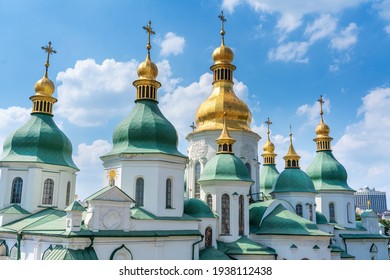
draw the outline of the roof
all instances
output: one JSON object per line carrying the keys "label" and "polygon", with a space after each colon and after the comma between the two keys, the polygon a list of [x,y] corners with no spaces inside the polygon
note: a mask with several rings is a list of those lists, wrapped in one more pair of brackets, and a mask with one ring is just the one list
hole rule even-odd
{"label": "roof", "polygon": [[13,133],[8,136],[4,143],[3,149],[3,153],[0,159],[1,162],[33,162],[50,164],[70,167],[74,169],[79,170],[72,160],[72,144],[65,134],[57,127],[51,115],[38,113],[33,113],[28,122]]}
{"label": "roof", "polygon": [[243,236],[237,240],[233,242],[227,243],[221,241],[217,241],[218,247],[218,249],[226,254],[231,255],[276,255],[276,251],[272,248],[262,245],[250,239],[246,236]]}
{"label": "roof", "polygon": [[261,168],[260,175],[260,191],[264,192],[264,193],[267,197],[272,190],[273,185],[276,179],[279,175],[279,172],[276,167],[275,164],[266,164]]}
{"label": "roof", "polygon": [[[124,202],[122,201],[132,202],[136,202],[129,196],[123,190],[116,186],[107,186],[103,188],[94,193],[85,199],[85,201],[98,200],[102,200],[119,201]],[[111,193],[111,195],[105,195],[109,193]],[[115,192],[115,195],[112,195],[113,192]],[[120,199],[122,200],[117,200]]]}
{"label": "roof", "polygon": [[283,205],[279,204],[273,211],[263,218],[261,225],[256,228],[252,226],[251,230],[254,234],[261,235],[294,235],[317,236],[333,236],[330,234],[319,230],[316,224],[299,216],[296,214],[286,209]]}
{"label": "roof", "polygon": [[229,256],[217,249],[213,247],[205,247],[205,248],[199,251],[199,260],[232,260]]}
{"label": "roof", "polygon": [[371,209],[366,209],[368,210],[363,211],[360,216],[362,218],[374,218],[378,219],[378,216],[375,211]]}
{"label": "roof", "polygon": [[66,211],[78,211],[82,212],[86,210],[78,201],[75,201],[69,205],[65,210]]}
{"label": "roof", "polygon": [[131,209],[132,213],[131,217],[132,219],[143,220],[168,220],[177,221],[181,220],[183,221],[187,220],[189,221],[198,220],[198,219],[185,213],[180,217],[169,217],[171,216],[164,217],[160,217],[153,214],[141,207],[136,206],[132,208]]}
{"label": "roof", "polygon": [[240,181],[253,182],[249,175],[248,170],[242,160],[236,156],[232,154],[222,154],[222,153],[214,156],[207,162],[205,166],[198,182],[213,181],[217,180],[228,181]]}
{"label": "roof", "polygon": [[343,165],[338,162],[333,155],[331,151],[317,151],[316,155],[313,161],[306,170],[306,172],[313,181],[315,187],[317,191],[345,191],[356,192],[348,186],[347,181],[347,173]]}
{"label": "roof", "polygon": [[74,249],[64,248],[64,247],[60,245],[56,245],[52,250],[45,258],[44,260],[98,260],[98,258],[95,251],[93,247],[88,247],[84,249],[72,250]]}
{"label": "roof", "polygon": [[326,217],[321,212],[317,211],[316,212],[316,223],[319,224],[327,224],[329,223]]}
{"label": "roof", "polygon": [[199,199],[195,198],[190,198],[192,199],[186,199],[184,202],[184,213],[190,216],[197,218],[216,218],[217,216],[212,211],[208,205],[203,201]]}
{"label": "roof", "polygon": [[266,200],[268,201],[263,201],[250,204],[249,207],[249,219],[250,227],[253,227],[256,231],[259,226],[264,214],[269,206],[275,201],[273,200]]}
{"label": "roof", "polygon": [[277,178],[274,183],[273,189],[272,193],[299,192],[316,193],[313,183],[309,176],[299,168],[288,168],[283,170]]}
{"label": "roof", "polygon": [[390,239],[390,236],[386,236],[379,234],[361,233],[362,234],[359,233],[355,234],[340,234],[340,238],[341,237],[344,239]]}
{"label": "roof", "polygon": [[18,204],[12,204],[4,208],[0,209],[0,214],[31,214],[31,213],[24,209]]}
{"label": "roof", "polygon": [[140,99],[135,101],[136,104],[128,116],[118,124],[113,133],[113,147],[111,151],[102,157],[103,158],[110,155],[131,154],[137,154],[141,153],[146,154],[153,154],[160,153],[183,157],[186,157],[177,150],[178,140],[177,132],[172,124],[167,120],[158,107],[157,102],[153,100]]}

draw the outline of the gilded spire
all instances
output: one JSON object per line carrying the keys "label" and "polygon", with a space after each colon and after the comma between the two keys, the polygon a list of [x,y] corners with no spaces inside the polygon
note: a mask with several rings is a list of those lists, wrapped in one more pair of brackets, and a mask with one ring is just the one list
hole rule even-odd
{"label": "gilded spire", "polygon": [[274,144],[270,141],[270,126],[272,123],[268,116],[267,121],[264,122],[267,124],[267,141],[263,147],[264,152],[262,155],[264,159],[264,164],[275,164],[275,159],[276,155],[274,152],[275,148]]}
{"label": "gilded spire", "polygon": [[221,134],[216,140],[217,146],[218,144],[218,149],[217,154],[224,153],[234,154],[233,153],[232,145],[235,143],[235,139],[230,136],[227,125],[226,118],[226,112],[224,112],[223,127]]}
{"label": "gilded spire", "polygon": [[224,45],[224,34],[225,36],[224,24],[226,21],[226,19],[223,14],[223,12],[222,10],[220,15],[218,15],[218,16],[221,21],[221,29],[220,33],[222,37],[222,45]]}
{"label": "gilded spire", "polygon": [[320,106],[320,122],[317,126],[315,132],[317,136],[314,140],[316,142],[317,146],[317,152],[320,151],[331,151],[331,141],[334,139],[329,136],[330,130],[329,126],[323,122],[323,104],[325,103],[321,94],[320,97],[317,101],[319,102]]}
{"label": "gilded spire", "polygon": [[30,97],[33,103],[32,113],[41,113],[48,114],[52,115],[53,104],[58,100],[52,96],[55,90],[54,84],[48,77],[48,69],[50,65],[49,60],[50,62],[50,55],[57,53],[53,48],[50,41],[47,46],[40,47],[47,54],[45,65],[45,72],[43,78],[37,81],[34,87],[35,95]]}
{"label": "gilded spire", "polygon": [[291,124],[290,127],[290,135],[289,133],[290,139],[290,143],[289,148],[287,153],[283,158],[285,161],[285,168],[300,168],[299,165],[299,161],[300,157],[296,152],[293,145],[292,138],[293,133],[292,135]]}
{"label": "gilded spire", "polygon": [[138,80],[134,81],[133,84],[137,90],[136,96],[136,100],[147,99],[157,101],[157,91],[162,85],[156,80],[158,73],[158,69],[155,63],[151,61],[150,56],[150,51],[152,47],[150,37],[155,34],[155,33],[151,25],[151,21],[149,21],[147,25],[142,28],[148,33],[148,41],[146,46],[147,50],[147,54],[146,58],[138,67],[137,74],[138,72]]}

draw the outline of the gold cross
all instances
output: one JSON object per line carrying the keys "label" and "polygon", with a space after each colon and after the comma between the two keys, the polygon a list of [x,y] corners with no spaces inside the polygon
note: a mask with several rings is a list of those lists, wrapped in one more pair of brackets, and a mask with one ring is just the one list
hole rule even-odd
{"label": "gold cross", "polygon": [[267,124],[268,130],[267,129],[268,139],[269,139],[270,130],[270,126],[272,123],[270,120],[269,116],[267,119],[268,120],[264,122]]}
{"label": "gold cross", "polygon": [[193,121],[192,124],[189,126],[191,127],[193,131],[197,128],[196,127]]}
{"label": "gold cross", "polygon": [[47,46],[42,46],[41,49],[45,51],[47,54],[47,59],[45,65],[46,69],[45,73],[45,77],[47,77],[48,69],[49,65],[50,66],[49,62],[50,56],[50,54],[54,53],[54,54],[58,52],[52,48],[51,43],[50,41],[49,41]]}
{"label": "gold cross", "polygon": [[321,97],[317,100],[320,104],[320,113],[321,119],[322,121],[323,111],[323,104],[325,103],[322,97],[322,95],[319,96]]}
{"label": "gold cross", "polygon": [[221,21],[221,30],[220,34],[222,35],[222,41],[224,44],[224,34],[225,36],[224,24],[226,21],[226,19],[223,14],[223,12],[222,10],[220,15],[218,15],[218,16]]}
{"label": "gold cross", "polygon": [[143,28],[148,34],[148,40],[147,47],[148,53],[148,57],[150,57],[150,51],[151,47],[150,40],[150,36],[155,34],[155,33],[152,28],[151,26],[151,22],[150,19],[147,26],[143,26]]}

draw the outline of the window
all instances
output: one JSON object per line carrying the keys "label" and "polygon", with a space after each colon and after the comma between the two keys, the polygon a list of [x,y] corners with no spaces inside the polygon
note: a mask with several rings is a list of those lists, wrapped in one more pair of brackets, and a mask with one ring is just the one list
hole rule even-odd
{"label": "window", "polygon": [[242,195],[240,195],[239,200],[239,235],[244,235],[245,230],[244,215],[244,196]]}
{"label": "window", "polygon": [[21,203],[22,190],[23,186],[23,180],[19,177],[17,177],[13,180],[12,185],[11,195],[11,199],[10,203]]}
{"label": "window", "polygon": [[172,181],[171,179],[167,179],[166,182],[166,208],[172,208]]}
{"label": "window", "polygon": [[9,259],[13,260],[17,260],[18,259],[18,255],[17,244],[16,244],[11,248],[10,252]]}
{"label": "window", "polygon": [[222,235],[226,235],[230,234],[230,198],[228,194],[223,194],[222,196],[221,215],[221,233]]}
{"label": "window", "polygon": [[136,205],[139,206],[144,206],[144,179],[142,178],[137,178],[136,183],[136,196],[135,194],[136,200]]}
{"label": "window", "polygon": [[207,203],[210,208],[211,210],[213,206],[212,198],[212,195],[210,194],[209,193],[206,197],[206,199]]}
{"label": "window", "polygon": [[54,185],[54,181],[51,179],[46,179],[44,183],[44,186],[42,200],[42,204],[49,205],[53,204]]}
{"label": "window", "polygon": [[370,248],[370,253],[378,253],[378,249],[376,245],[373,243]]}
{"label": "window", "polygon": [[131,251],[124,245],[121,245],[121,246],[113,251],[110,257],[110,260],[132,260],[133,258]]}
{"label": "window", "polygon": [[67,183],[66,194],[66,200],[65,204],[67,207],[70,203],[71,187],[71,186],[70,182]]}
{"label": "window", "polygon": [[198,161],[195,165],[195,192],[194,197],[196,198],[200,198],[200,183],[199,185],[198,180],[200,177],[200,164]]}
{"label": "window", "polygon": [[333,202],[332,202],[330,203],[329,204],[329,222],[333,222],[332,223],[336,222],[335,215],[335,206]]}
{"label": "window", "polygon": [[303,215],[303,211],[302,204],[298,203],[296,206],[296,214],[302,217]]}
{"label": "window", "polygon": [[313,221],[313,208],[312,204],[309,204],[309,220],[312,221]]}
{"label": "window", "polygon": [[347,207],[346,211],[347,209],[347,217],[348,223],[352,223],[351,214],[352,210],[351,212],[351,203],[348,202],[346,206]]}
{"label": "window", "polygon": [[211,247],[212,245],[212,229],[211,227],[207,227],[205,231],[205,247]]}

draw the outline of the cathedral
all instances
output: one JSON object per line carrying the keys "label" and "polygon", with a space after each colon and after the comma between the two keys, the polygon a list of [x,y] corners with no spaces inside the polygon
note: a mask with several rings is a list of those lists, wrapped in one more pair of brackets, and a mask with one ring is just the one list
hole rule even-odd
{"label": "cathedral", "polygon": [[236,67],[233,63],[234,53],[225,43],[224,17],[221,13],[221,43],[212,54],[213,89],[209,96],[197,109],[192,132],[186,138],[188,142],[187,156],[178,151],[178,136],[175,128],[158,108],[158,91],[161,85],[157,78],[159,69],[152,60],[150,36],[154,33],[150,22],[144,28],[148,34],[146,59],[137,68],[138,79],[132,83],[136,89],[135,105],[131,111],[113,130],[112,150],[101,157],[105,176],[100,190],[81,201],[75,200],[77,172],[81,172],[72,160],[72,143],[54,122],[53,107],[58,100],[54,97],[55,87],[48,74],[50,54],[55,52],[50,43],[43,48],[47,54],[44,77],[35,83],[35,94],[30,97],[32,104],[31,116],[27,123],[9,135],[3,144],[3,152],[0,158],[0,259],[23,260],[287,260],[343,260],[348,259],[365,260],[388,259],[388,237],[384,235],[375,212],[369,208],[362,213],[360,222],[355,219],[354,190],[348,186],[346,170],[332,153],[330,129],[323,119],[322,96],[320,100],[319,122],[315,131],[316,156],[305,172],[299,168],[300,157],[295,150],[291,130],[289,150],[284,157],[285,167],[282,171],[277,170],[275,147],[270,138],[271,119],[267,119],[268,131],[260,162],[258,148],[261,137],[251,129],[252,114],[247,105],[233,93],[233,78]]}

